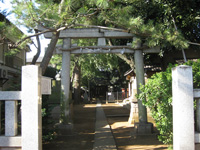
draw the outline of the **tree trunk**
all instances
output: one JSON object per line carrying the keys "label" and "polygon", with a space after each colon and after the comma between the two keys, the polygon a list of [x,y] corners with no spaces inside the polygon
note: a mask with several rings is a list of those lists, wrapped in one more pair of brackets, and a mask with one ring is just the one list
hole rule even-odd
{"label": "tree trunk", "polygon": [[75,63],[74,74],[74,82],[73,80],[74,86],[74,99],[75,103],[80,103],[81,98],[80,83],[80,79],[81,73],[79,64],[77,62]]}
{"label": "tree trunk", "polygon": [[[31,64],[35,65],[36,61],[37,63],[37,59],[38,59],[41,52],[41,45],[39,37],[39,35],[37,35],[36,38],[38,47],[37,48],[37,52],[33,59]],[[37,34],[38,32],[39,31],[35,29],[35,33]]]}
{"label": "tree trunk", "polygon": [[53,54],[53,52],[56,46],[59,36],[59,33],[61,32],[58,32],[54,33],[51,39],[51,41],[49,45],[42,61],[40,65],[40,66],[42,69],[42,76],[45,72],[46,68],[47,68],[51,58]]}

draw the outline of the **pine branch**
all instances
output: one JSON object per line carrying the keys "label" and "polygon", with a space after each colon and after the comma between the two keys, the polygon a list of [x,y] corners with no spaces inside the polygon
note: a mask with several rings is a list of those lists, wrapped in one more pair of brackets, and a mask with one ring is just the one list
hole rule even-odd
{"label": "pine branch", "polygon": [[62,11],[64,6],[65,0],[61,0],[60,5],[59,3],[59,7],[58,14],[61,15]]}
{"label": "pine branch", "polygon": [[[41,52],[41,45],[39,37],[39,35],[37,35],[36,38],[38,47],[37,48],[37,52],[33,59],[31,64],[34,64],[34,66],[36,62],[39,57],[39,56]],[[39,30],[35,29],[35,33],[38,33],[38,31]]]}
{"label": "pine branch", "polygon": [[200,43],[190,42],[188,42],[188,44],[200,46]]}
{"label": "pine branch", "polygon": [[9,46],[10,49],[16,48],[22,43],[28,39],[32,38],[33,37],[38,36],[45,33],[50,32],[55,32],[56,30],[55,29],[53,30],[48,29],[43,31],[42,31],[34,34],[26,37],[22,39],[18,42]]}
{"label": "pine branch", "polygon": [[130,30],[126,29],[122,29],[109,27],[103,26],[91,25],[79,24],[75,24],[75,26],[79,26],[88,27],[94,28],[105,29],[110,30],[123,32],[130,33]]}
{"label": "pine branch", "polygon": [[[184,49],[182,48],[181,48],[184,60],[184,62],[188,62],[187,61]],[[175,21],[174,17],[173,17],[171,13],[172,21],[174,25],[175,30],[178,31]]]}

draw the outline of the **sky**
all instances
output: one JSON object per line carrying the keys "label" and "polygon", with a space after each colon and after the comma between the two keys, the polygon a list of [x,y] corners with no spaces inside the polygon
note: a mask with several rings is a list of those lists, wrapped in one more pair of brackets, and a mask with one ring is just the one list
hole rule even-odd
{"label": "sky", "polygon": [[[40,57],[42,57],[44,55],[45,49],[46,48],[50,41],[49,39],[45,39],[43,36],[39,39],[41,39],[41,52]],[[7,11],[8,12],[12,10],[12,5],[10,4],[10,0],[4,0],[4,3],[0,2],[0,10],[2,10],[6,9]],[[27,54],[27,58],[31,58],[36,54],[37,50],[35,47],[36,46],[31,45],[30,48],[31,48],[31,52],[28,52]],[[16,19],[14,14],[10,14],[12,15],[7,16],[7,19],[13,23],[14,24]],[[26,28],[23,26],[17,26],[24,34],[29,35],[31,34],[29,33],[28,33]],[[37,43],[35,39],[36,38],[32,38],[32,39],[37,46]]]}

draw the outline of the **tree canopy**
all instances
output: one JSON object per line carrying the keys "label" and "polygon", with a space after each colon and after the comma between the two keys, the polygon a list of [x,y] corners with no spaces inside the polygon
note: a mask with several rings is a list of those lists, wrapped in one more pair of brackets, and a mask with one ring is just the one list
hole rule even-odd
{"label": "tree canopy", "polygon": [[[21,0],[12,0],[13,8],[13,12],[19,20],[18,23],[26,26],[31,31],[37,28],[38,25],[42,26],[47,30],[39,32],[32,36],[43,34],[45,32],[53,32],[54,36],[52,37],[50,45],[48,48],[41,66],[44,70],[49,62],[58,39],[60,31],[68,28],[87,27],[104,27],[112,29],[118,29],[135,34],[142,42],[150,47],[160,45],[163,52],[169,49],[181,49],[188,48],[190,44],[197,45],[199,46],[199,21],[197,18],[200,12],[198,7],[200,2],[199,0],[193,0],[189,2],[186,0],[181,1],[177,0],[172,1],[170,0],[101,0],[38,0],[31,1]],[[15,45],[17,46],[22,43],[20,42]]]}

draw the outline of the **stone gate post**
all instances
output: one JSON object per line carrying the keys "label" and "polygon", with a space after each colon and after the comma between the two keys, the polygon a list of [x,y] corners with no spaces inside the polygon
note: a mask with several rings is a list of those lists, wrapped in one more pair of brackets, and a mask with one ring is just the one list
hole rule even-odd
{"label": "stone gate post", "polygon": [[[68,123],[70,115],[70,109],[69,100],[70,84],[70,51],[63,51],[62,54],[62,63],[61,80],[61,92],[62,96],[61,107],[61,123]],[[63,41],[63,48],[65,49],[69,49],[71,46],[71,39],[69,38],[65,38]]]}
{"label": "stone gate post", "polygon": [[194,131],[194,117],[193,96],[193,84],[192,67],[190,66],[181,65],[172,69],[172,84],[173,104],[173,149],[176,150],[193,150],[195,149],[195,145],[194,136],[195,138]]}
{"label": "stone gate post", "polygon": [[[140,94],[141,93],[139,89],[141,83],[141,85],[144,85],[145,84],[144,77],[144,65],[143,54],[141,50],[135,50],[134,57],[135,60],[136,74],[137,90],[137,94]],[[146,107],[143,105],[141,100],[138,100],[139,117],[139,122],[142,123],[147,123],[147,114]]]}
{"label": "stone gate post", "polygon": [[42,123],[41,104],[42,104],[41,99],[41,70],[38,66],[32,65],[28,65],[30,66],[23,66],[22,69],[22,150],[42,150]]}
{"label": "stone gate post", "polygon": [[[134,124],[135,126],[135,134],[151,134],[153,129],[153,124],[148,122],[147,121],[147,111],[146,106],[143,105],[141,100],[139,98],[138,101],[138,110],[139,122]],[[141,50],[135,50],[134,57],[136,72],[136,80],[137,90],[137,94],[139,94],[141,93],[140,88],[140,86],[145,84],[144,75],[144,68],[143,51]],[[141,42],[136,40],[139,40],[136,37],[132,40],[136,42],[136,44],[135,48],[140,48],[141,46]],[[130,108],[133,109],[133,106]]]}

